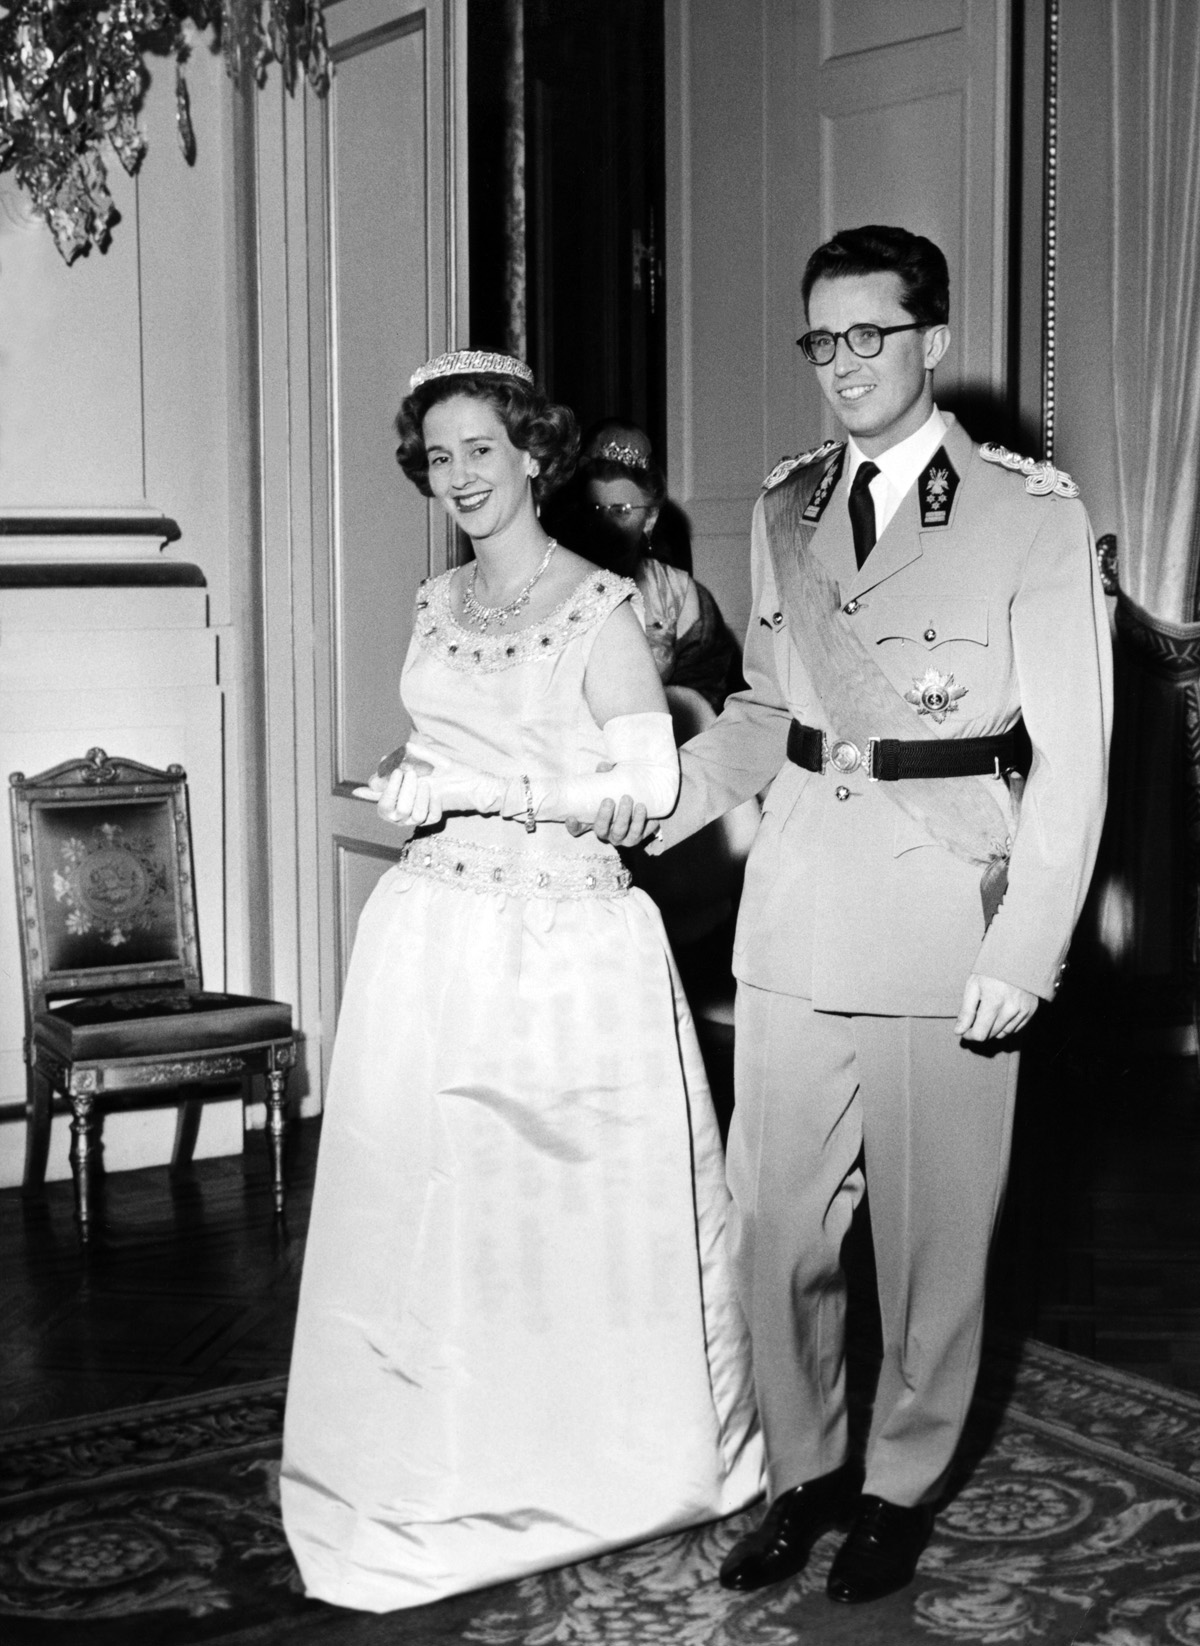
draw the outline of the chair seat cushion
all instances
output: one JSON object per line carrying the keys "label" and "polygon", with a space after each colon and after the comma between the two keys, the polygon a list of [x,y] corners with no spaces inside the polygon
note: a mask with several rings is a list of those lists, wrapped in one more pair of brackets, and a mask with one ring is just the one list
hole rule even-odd
{"label": "chair seat cushion", "polygon": [[182,1055],[203,1050],[287,1038],[291,1035],[291,1007],[284,1003],[242,995],[197,991],[138,989],[72,999],[52,1005],[34,1015],[33,1038],[65,1060],[76,1061]]}

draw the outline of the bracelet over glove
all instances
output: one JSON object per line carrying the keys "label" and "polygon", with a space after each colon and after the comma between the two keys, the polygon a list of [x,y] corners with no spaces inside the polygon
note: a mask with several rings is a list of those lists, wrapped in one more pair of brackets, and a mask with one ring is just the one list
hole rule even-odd
{"label": "bracelet over glove", "polygon": [[611,765],[605,770],[557,778],[530,772],[507,782],[502,810],[505,816],[525,819],[529,827],[536,821],[593,820],[603,801],[619,802],[624,795],[645,806],[651,819],[669,815],[679,795],[680,771],[671,718],[667,712],[648,712],[612,717],[603,727],[604,752]]}
{"label": "bracelet over glove", "polygon": [[414,741],[407,746],[406,757],[430,768],[427,774],[406,778],[399,808],[417,823],[438,821],[445,812],[496,813],[524,820],[529,830],[539,821],[592,820],[605,800],[617,803],[624,796],[645,806],[650,818],[668,816],[678,797],[680,774],[671,717],[663,711],[614,716],[602,728],[608,770],[561,777],[530,773],[507,779],[468,767]]}

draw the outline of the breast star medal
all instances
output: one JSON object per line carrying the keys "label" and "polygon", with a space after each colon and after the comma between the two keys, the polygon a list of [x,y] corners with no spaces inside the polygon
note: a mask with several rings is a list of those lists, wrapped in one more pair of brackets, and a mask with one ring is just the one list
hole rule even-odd
{"label": "breast star medal", "polygon": [[935,723],[941,724],[948,714],[957,712],[959,699],[966,694],[968,688],[956,686],[953,674],[943,674],[931,666],[920,679],[914,678],[913,688],[905,693],[905,699],[917,709],[918,715],[931,717]]}

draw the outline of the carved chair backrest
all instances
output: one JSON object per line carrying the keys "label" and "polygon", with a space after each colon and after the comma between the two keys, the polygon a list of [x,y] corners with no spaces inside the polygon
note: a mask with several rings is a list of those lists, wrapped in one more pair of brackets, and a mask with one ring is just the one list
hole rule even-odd
{"label": "carved chair backrest", "polygon": [[18,916],[27,1018],[55,998],[135,988],[201,988],[186,774],[177,764],[161,771],[93,749],[82,759],[66,762],[28,779],[20,771],[9,775]]}

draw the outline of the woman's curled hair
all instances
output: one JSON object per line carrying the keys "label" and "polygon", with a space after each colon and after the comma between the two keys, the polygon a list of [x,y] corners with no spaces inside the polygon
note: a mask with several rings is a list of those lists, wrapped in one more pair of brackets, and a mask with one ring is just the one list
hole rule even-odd
{"label": "woman's curled hair", "polygon": [[531,455],[539,468],[531,483],[534,499],[539,502],[569,479],[575,467],[579,446],[579,433],[574,414],[568,407],[551,403],[538,389],[512,377],[495,374],[456,374],[429,380],[403,399],[395,424],[399,438],[397,459],[405,474],[424,495],[431,496],[428,459],[423,436],[423,419],[433,405],[457,396],[486,400],[495,409],[513,445]]}

